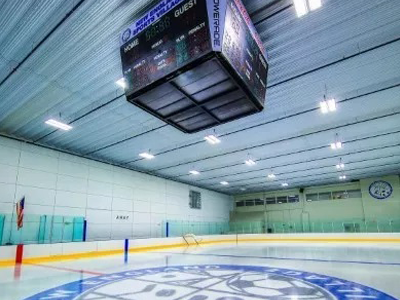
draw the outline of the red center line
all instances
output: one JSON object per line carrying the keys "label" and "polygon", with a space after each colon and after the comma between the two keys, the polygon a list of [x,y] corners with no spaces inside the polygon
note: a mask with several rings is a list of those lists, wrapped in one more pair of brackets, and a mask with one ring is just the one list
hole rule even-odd
{"label": "red center line", "polygon": [[106,273],[96,272],[95,271],[83,270],[62,267],[47,265],[38,264],[30,263],[24,263],[24,264],[36,266],[40,267],[53,269],[65,271],[72,272],[94,275],[98,276],[101,275],[107,275]]}

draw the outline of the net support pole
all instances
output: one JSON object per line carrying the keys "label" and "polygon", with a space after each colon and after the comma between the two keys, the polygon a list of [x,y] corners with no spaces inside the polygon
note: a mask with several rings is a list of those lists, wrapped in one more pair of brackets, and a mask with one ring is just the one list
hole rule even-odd
{"label": "net support pole", "polygon": [[166,222],[166,237],[169,237],[169,222]]}

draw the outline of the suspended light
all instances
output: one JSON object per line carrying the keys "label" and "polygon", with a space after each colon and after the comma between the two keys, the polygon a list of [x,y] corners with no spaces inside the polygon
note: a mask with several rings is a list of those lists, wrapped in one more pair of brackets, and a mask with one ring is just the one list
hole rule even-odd
{"label": "suspended light", "polygon": [[307,5],[306,0],[293,0],[296,11],[298,17],[301,17],[307,14],[308,13],[308,9]]}
{"label": "suspended light", "polygon": [[240,188],[241,191],[246,191],[248,189],[244,188]]}
{"label": "suspended light", "polygon": [[245,162],[245,164],[249,166],[253,166],[257,164],[256,163],[255,161],[251,159],[247,159]]}
{"label": "suspended light", "polygon": [[145,152],[141,153],[140,152],[139,156],[145,159],[146,159],[150,160],[155,158],[155,156],[149,153]]}
{"label": "suspended light", "polygon": [[122,78],[116,81],[117,86],[118,85],[124,89],[126,89],[127,85],[126,79],[124,78]]}
{"label": "suspended light", "polygon": [[226,186],[230,184],[226,181],[221,181],[220,184],[224,186]]}
{"label": "suspended light", "polygon": [[53,119],[48,119],[50,120],[45,121],[45,123],[54,127],[67,131],[71,130],[73,127],[67,124],[57,121]]}
{"label": "suspended light", "polygon": [[288,183],[282,183],[281,186],[284,187],[288,187]]}
{"label": "suspended light", "polygon": [[310,12],[308,11],[313,11],[321,7],[323,5],[322,4],[321,0],[293,0],[293,1],[296,11],[298,17],[301,17]]}
{"label": "suspended light", "polygon": [[328,99],[330,100],[325,100],[320,102],[320,108],[322,113],[325,114],[329,112],[333,112],[336,111],[336,103],[335,99]]}
{"label": "suspended light", "polygon": [[336,103],[335,99],[330,99],[326,101],[328,106],[329,111],[332,112],[336,111]]}
{"label": "suspended light", "polygon": [[214,135],[209,135],[203,138],[208,142],[208,143],[214,145],[214,144],[218,144],[222,141],[219,139]]}
{"label": "suspended light", "polygon": [[200,173],[201,172],[194,170],[192,170],[188,172],[192,175],[199,175]]}
{"label": "suspended light", "polygon": [[335,150],[343,148],[342,147],[342,143],[339,139],[339,137],[337,133],[335,136],[335,142],[331,143],[330,145],[331,149]]}
{"label": "suspended light", "polygon": [[271,179],[275,179],[276,177],[276,175],[272,173],[270,174],[268,174],[268,178]]}
{"label": "suspended light", "polygon": [[338,169],[344,169],[345,166],[344,163],[339,163],[341,164],[337,164],[336,167]]}
{"label": "suspended light", "polygon": [[322,5],[322,4],[321,0],[308,0],[309,2],[309,7],[311,11],[315,10],[321,7]]}
{"label": "suspended light", "polygon": [[340,180],[345,180],[346,179],[346,175],[342,175],[340,176],[339,177]]}

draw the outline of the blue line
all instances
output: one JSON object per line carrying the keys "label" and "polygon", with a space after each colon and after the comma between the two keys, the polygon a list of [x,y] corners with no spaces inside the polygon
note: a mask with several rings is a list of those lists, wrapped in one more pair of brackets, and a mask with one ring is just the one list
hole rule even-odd
{"label": "blue line", "polygon": [[124,262],[127,263],[128,261],[129,245],[129,239],[125,239],[124,248]]}
{"label": "blue line", "polygon": [[291,258],[272,257],[264,256],[245,256],[237,255],[219,254],[215,254],[185,253],[163,252],[151,252],[154,253],[161,253],[159,254],[165,253],[179,255],[184,255],[207,256],[227,257],[238,258],[244,258],[263,259],[280,260],[303,261],[317,262],[338,263],[360,264],[375,265],[389,265],[400,266],[400,263],[392,262],[387,263],[383,262],[376,262],[360,261],[356,261],[334,260],[313,259]]}

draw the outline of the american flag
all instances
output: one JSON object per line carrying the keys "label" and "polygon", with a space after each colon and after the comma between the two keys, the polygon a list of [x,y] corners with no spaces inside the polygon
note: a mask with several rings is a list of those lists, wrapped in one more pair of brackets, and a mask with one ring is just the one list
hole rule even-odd
{"label": "american flag", "polygon": [[17,221],[17,226],[18,230],[23,227],[23,221],[24,211],[25,197],[24,197],[16,203],[16,207]]}

